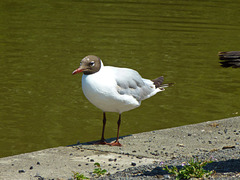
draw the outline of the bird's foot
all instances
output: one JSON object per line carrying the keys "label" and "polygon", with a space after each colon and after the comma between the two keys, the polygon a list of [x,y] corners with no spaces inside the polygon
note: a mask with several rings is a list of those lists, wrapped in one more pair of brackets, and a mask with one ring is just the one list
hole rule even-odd
{"label": "bird's foot", "polygon": [[96,145],[101,144],[101,145],[105,145],[110,144],[106,142],[105,139],[100,139],[102,140],[97,141],[92,144]]}
{"label": "bird's foot", "polygon": [[104,138],[103,140],[100,140],[93,143],[95,145],[100,145],[98,144],[103,145],[116,146],[123,146],[118,142],[120,141],[116,141],[109,143],[106,142]]}
{"label": "bird's foot", "polygon": [[114,141],[116,142],[108,143],[107,142],[108,145],[113,146],[123,146],[118,142],[120,141]]}

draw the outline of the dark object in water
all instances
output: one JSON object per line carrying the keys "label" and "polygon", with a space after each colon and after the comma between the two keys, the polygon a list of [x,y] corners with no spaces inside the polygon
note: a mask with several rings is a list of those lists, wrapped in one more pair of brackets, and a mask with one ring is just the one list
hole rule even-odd
{"label": "dark object in water", "polygon": [[230,51],[226,52],[219,52],[218,55],[220,60],[225,60],[221,62],[220,62],[222,67],[226,67],[225,68],[229,67],[236,68],[240,68],[240,51]]}

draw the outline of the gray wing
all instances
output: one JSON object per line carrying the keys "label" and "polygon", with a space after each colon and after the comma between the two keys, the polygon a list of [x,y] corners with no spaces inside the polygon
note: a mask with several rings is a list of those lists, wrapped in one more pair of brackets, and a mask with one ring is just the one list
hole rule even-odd
{"label": "gray wing", "polygon": [[154,89],[149,86],[151,85],[146,84],[140,74],[136,71],[131,69],[125,68],[114,68],[116,83],[117,81],[117,90],[119,94],[124,95],[129,95],[133,96],[136,100],[140,102],[142,100],[146,98],[146,96],[147,96],[152,93]]}

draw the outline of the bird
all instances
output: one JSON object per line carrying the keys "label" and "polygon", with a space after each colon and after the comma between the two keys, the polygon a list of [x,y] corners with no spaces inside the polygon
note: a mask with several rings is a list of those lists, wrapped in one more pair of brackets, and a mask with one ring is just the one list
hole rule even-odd
{"label": "bird", "polygon": [[[143,78],[138,72],[132,69],[128,68],[117,67],[109,66],[104,66],[103,62],[98,56],[92,55],[88,55],[81,60],[80,65],[77,69],[72,72],[73,75],[79,73],[83,72],[82,79],[82,89],[84,94],[89,101],[103,112],[103,123],[101,139],[96,144],[106,144],[112,146],[123,146],[119,141],[119,133],[121,121],[121,113],[131,110],[140,106],[142,101],[149,98],[157,93],[165,90],[164,88],[169,86],[173,83],[163,84],[164,77],[162,76],[152,80],[147,79]],[[106,122],[106,112],[115,112],[119,114],[117,123],[118,127],[116,141],[109,143],[107,143],[104,137],[105,128]]]}

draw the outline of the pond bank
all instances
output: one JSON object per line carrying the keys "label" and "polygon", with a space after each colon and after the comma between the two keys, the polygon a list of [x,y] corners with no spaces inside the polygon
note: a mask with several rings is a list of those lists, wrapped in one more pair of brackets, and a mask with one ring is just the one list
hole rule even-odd
{"label": "pond bank", "polygon": [[[66,147],[60,147],[7,157],[0,159],[0,179],[51,179],[72,179],[73,171],[78,172],[88,177],[92,177],[92,173],[95,167],[94,164],[96,162],[100,163],[101,167],[107,170],[111,175],[104,178],[111,177],[115,179],[122,176],[134,178],[139,178],[143,176],[150,176],[147,178],[157,178],[157,169],[154,174],[143,172],[152,172],[151,168],[155,169],[159,166],[160,162],[170,165],[181,165],[182,162],[194,156],[205,158],[211,156],[215,156],[218,162],[236,160],[235,163],[239,163],[240,153],[239,147],[240,141],[240,117],[236,117],[226,119],[206,122],[202,123],[172,128],[147,132],[121,137],[120,142],[123,146],[121,147],[114,147],[99,145],[93,145],[90,143],[83,143]],[[240,167],[234,167],[233,171],[240,171]],[[225,172],[233,172],[230,169]],[[135,171],[135,175],[131,172]]]}

